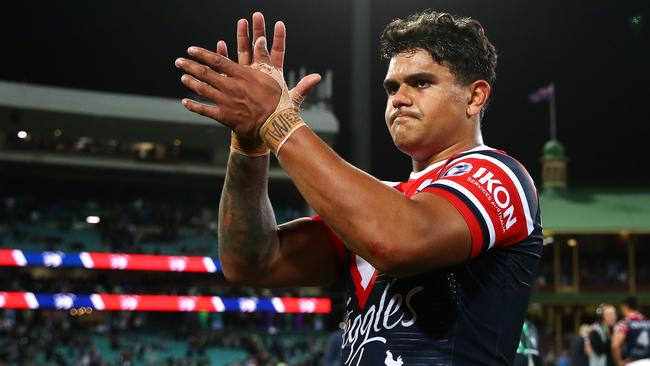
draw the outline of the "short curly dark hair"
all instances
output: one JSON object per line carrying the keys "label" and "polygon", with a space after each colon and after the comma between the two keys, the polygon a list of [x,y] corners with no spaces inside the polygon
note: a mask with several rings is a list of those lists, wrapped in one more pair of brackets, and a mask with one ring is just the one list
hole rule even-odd
{"label": "short curly dark hair", "polygon": [[458,82],[468,85],[477,80],[485,80],[492,86],[496,80],[496,73],[497,55],[495,47],[489,41],[481,24],[477,21],[468,17],[460,17],[445,13],[428,10],[423,12],[414,14],[405,19],[397,19],[388,24],[382,33],[380,42],[382,59],[389,60],[396,55],[405,52],[413,52],[417,49],[427,50],[435,61],[448,67]]}

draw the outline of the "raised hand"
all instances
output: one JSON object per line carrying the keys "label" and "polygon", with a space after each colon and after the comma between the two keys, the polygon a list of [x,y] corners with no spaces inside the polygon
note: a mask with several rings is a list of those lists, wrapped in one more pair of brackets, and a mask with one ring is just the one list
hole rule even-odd
{"label": "raised hand", "polygon": [[[215,105],[206,105],[187,98],[182,101],[183,105],[189,110],[216,120],[230,128],[239,136],[249,141],[259,141],[258,133],[262,123],[275,111],[282,93],[282,89],[272,77],[251,67],[240,65],[217,53],[198,47],[190,47],[187,52],[199,62],[183,58],[177,59],[175,65],[186,72],[181,79],[183,84],[198,94],[212,101]],[[262,37],[258,42],[259,48],[264,41]]]}
{"label": "raised hand", "polygon": [[[272,65],[283,73],[284,60],[286,49],[286,29],[285,24],[281,21],[276,22],[274,26],[273,39],[272,47],[270,53],[256,55],[251,49],[251,44],[249,28],[249,22],[245,19],[240,19],[237,24],[237,51],[238,63],[241,65],[248,65],[263,62]],[[304,77],[298,83],[289,93],[295,109],[299,110],[301,104],[308,92],[320,82],[321,78],[319,74],[314,73]],[[265,19],[262,13],[257,12],[252,15],[253,31],[253,44],[255,44],[260,37],[266,38],[266,30]],[[266,47],[261,50],[266,51]]]}
{"label": "raised hand", "polygon": [[[276,22],[274,29],[274,41],[270,54],[266,46],[265,25],[264,16],[260,12],[253,14],[253,38],[255,42],[251,51],[250,40],[247,20],[241,18],[237,24],[237,64],[229,60],[227,47],[225,41],[218,41],[215,53],[198,47],[190,47],[187,52],[200,62],[180,58],[176,60],[176,65],[188,74],[182,76],[182,83],[198,94],[211,100],[216,105],[205,105],[189,99],[183,99],[183,105],[190,111],[212,118],[229,127],[242,139],[253,145],[258,145],[260,141],[258,135],[261,124],[279,107],[286,107],[287,103],[297,110],[305,96],[320,80],[320,75],[312,74],[305,77],[289,92],[287,101],[286,87],[282,78],[282,68],[284,63],[286,30],[283,22]],[[265,64],[275,69],[271,71]]]}

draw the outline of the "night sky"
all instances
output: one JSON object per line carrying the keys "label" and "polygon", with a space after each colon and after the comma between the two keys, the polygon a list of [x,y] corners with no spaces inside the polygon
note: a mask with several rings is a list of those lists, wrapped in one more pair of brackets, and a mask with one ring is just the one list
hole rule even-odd
{"label": "night sky", "polygon": [[[404,180],[411,169],[409,160],[393,147],[383,121],[385,98],[382,86],[386,65],[380,61],[377,49],[380,32],[391,19],[429,8],[473,17],[481,21],[499,54],[496,83],[492,103],[483,122],[484,139],[488,145],[504,150],[519,159],[539,183],[541,148],[549,136],[547,103],[530,104],[527,95],[550,82],[555,82],[557,95],[558,137],[564,144],[570,159],[569,186],[650,186],[650,159],[645,149],[650,131],[649,103],[650,77],[650,13],[639,1],[478,1],[403,1],[373,1],[371,14],[372,76],[372,173],[384,180]],[[335,149],[347,158],[353,141],[349,139],[350,107],[356,99],[350,94],[351,2],[343,0],[323,1],[202,1],[78,1],[5,3],[0,14],[0,34],[3,50],[0,65],[0,79],[77,88],[181,98],[188,93],[179,81],[180,73],[172,63],[190,44],[213,48],[218,39],[225,39],[234,55],[236,20],[258,10],[265,12],[269,33],[275,20],[284,20],[288,29],[286,70],[306,66],[309,71],[322,72],[331,68],[334,73],[334,110],[342,126]]]}

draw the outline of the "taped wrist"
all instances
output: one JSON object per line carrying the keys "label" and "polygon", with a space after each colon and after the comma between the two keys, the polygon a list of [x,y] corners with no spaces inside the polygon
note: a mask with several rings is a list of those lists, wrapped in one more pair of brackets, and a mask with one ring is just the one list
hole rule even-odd
{"label": "taped wrist", "polygon": [[244,146],[240,143],[239,139],[235,133],[231,133],[231,143],[230,148],[231,152],[234,152],[238,154],[250,157],[256,157],[268,155],[270,153],[270,149],[266,145],[262,144],[258,146],[252,147]]}
{"label": "taped wrist", "polygon": [[260,130],[260,136],[261,138],[275,155],[279,155],[279,152],[282,147],[295,131],[304,126],[307,126],[294,108],[285,108],[272,114],[263,124]]}

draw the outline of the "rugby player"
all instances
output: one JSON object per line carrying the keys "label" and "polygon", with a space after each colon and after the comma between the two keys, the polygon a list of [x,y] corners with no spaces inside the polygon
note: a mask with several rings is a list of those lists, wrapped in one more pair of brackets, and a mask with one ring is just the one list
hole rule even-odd
{"label": "rugby player", "polygon": [[635,297],[628,297],[621,303],[620,308],[624,318],[617,323],[614,328],[614,332],[611,343],[612,351],[612,356],[616,365],[619,366],[627,365],[632,366],[650,366],[650,323],[643,314],[638,311],[637,301]]}
{"label": "rugby player", "polygon": [[[282,77],[286,30],[282,22],[276,23],[271,51],[267,51],[263,15],[253,14],[253,49],[246,19],[237,25],[237,63],[228,59],[226,43],[219,41],[216,53],[196,46],[188,49],[191,58],[177,58],[176,65],[183,70],[182,84],[215,103],[209,106],[186,98],[181,102],[190,111],[212,118],[233,130],[231,150],[219,210],[219,251],[224,274],[230,281],[259,287],[326,285],[342,280],[346,289],[346,323],[343,341],[343,364],[349,365],[512,365],[542,247],[542,229],[537,194],[532,179],[520,163],[502,151],[484,145],[481,133],[481,122],[495,82],[496,52],[477,20],[430,11],[390,22],[381,35],[381,49],[389,65],[383,83],[386,93],[385,123],[396,147],[412,159],[412,172],[406,182],[382,182],[349,164],[327,146],[299,117],[300,100],[321,78],[317,75],[308,75],[290,92]],[[318,216],[303,218],[278,226],[267,193],[269,150],[274,155]]]}

